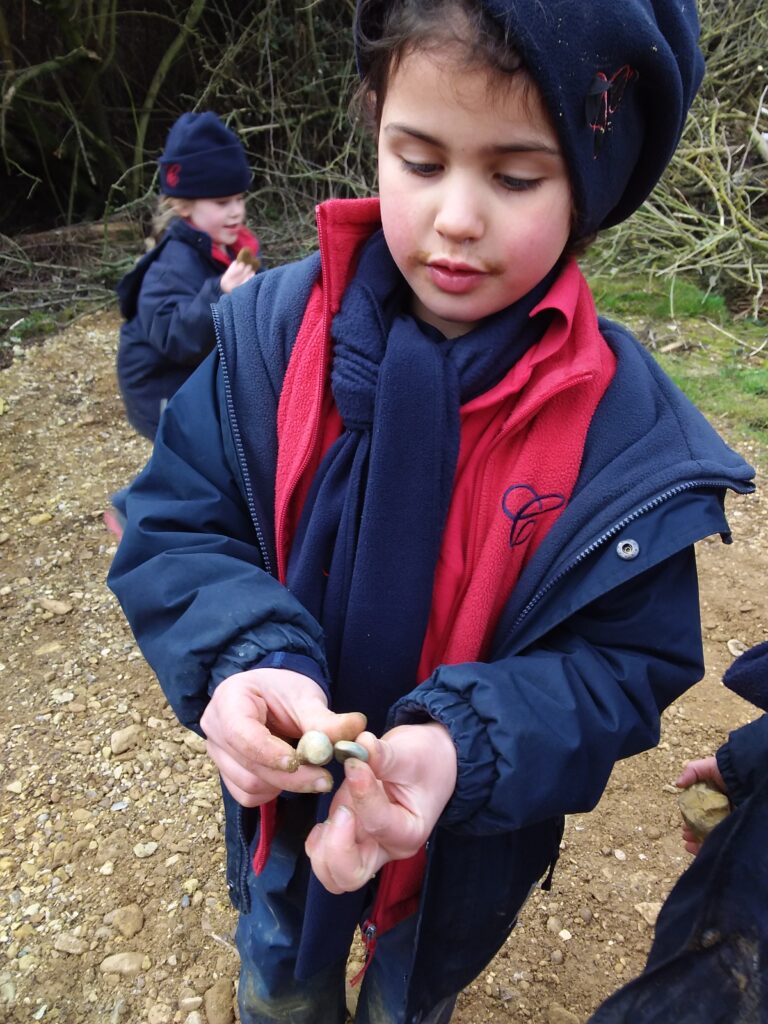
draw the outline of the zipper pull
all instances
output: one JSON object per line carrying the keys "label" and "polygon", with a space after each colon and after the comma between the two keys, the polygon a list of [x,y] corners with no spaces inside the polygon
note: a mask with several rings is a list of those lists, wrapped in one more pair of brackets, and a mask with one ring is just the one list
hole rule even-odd
{"label": "zipper pull", "polygon": [[371,962],[376,949],[377,937],[377,926],[368,918],[363,924],[361,931],[363,941],[365,948],[365,956],[363,965],[361,969],[350,981],[350,986],[355,987],[361,982]]}

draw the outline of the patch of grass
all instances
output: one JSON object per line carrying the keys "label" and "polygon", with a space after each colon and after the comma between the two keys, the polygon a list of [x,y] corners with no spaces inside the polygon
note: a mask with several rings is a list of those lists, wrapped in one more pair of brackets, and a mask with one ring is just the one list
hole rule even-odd
{"label": "patch of grass", "polygon": [[628,326],[693,402],[738,445],[740,441],[757,442],[761,448],[768,449],[768,323],[731,316],[721,296],[704,292],[691,281],[677,279],[670,295],[669,283],[656,278],[643,279],[617,274],[608,277],[593,276],[590,281],[599,312]]}
{"label": "patch of grass", "polygon": [[644,316],[652,318],[680,318],[705,316],[722,323],[729,319],[728,309],[722,296],[701,290],[693,281],[682,278],[663,279],[657,276],[645,277],[618,275],[612,276],[596,276],[589,278],[598,310],[605,315],[619,319],[626,316]]}
{"label": "patch of grass", "polygon": [[753,366],[740,362],[727,362],[715,355],[705,352],[688,353],[682,355],[658,356],[659,362],[694,403],[711,419],[726,422],[736,436],[756,439],[768,447],[768,365]]}

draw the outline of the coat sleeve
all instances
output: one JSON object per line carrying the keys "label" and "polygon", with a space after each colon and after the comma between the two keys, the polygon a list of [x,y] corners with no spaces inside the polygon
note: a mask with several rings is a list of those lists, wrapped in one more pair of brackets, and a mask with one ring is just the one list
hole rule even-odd
{"label": "coat sleeve", "polygon": [[209,276],[198,262],[192,262],[187,246],[172,242],[159,260],[148,269],[139,295],[138,314],[145,336],[153,347],[169,362],[184,366],[197,366],[215,347],[215,334],[210,306],[221,297],[220,276]]}
{"label": "coat sleeve", "polygon": [[716,754],[719,769],[728,790],[728,794],[734,804],[738,805],[748,798],[762,782],[768,778],[768,713],[730,733],[728,742],[719,749]]}
{"label": "coat sleeve", "polygon": [[181,722],[199,731],[199,719],[209,698],[211,684],[225,672],[248,669],[273,652],[304,656],[325,667],[321,629],[311,615],[264,567],[261,543],[242,492],[228,419],[220,416],[224,393],[218,359],[212,355],[179,390],[166,409],[150,461],[129,489],[126,505],[127,524],[107,581],[119,600],[139,644]]}
{"label": "coat sleeve", "polygon": [[658,743],[661,711],[704,674],[694,549],[687,548],[587,605],[524,652],[494,662],[444,666],[394,706],[394,723],[438,720],[448,728],[456,745],[459,762],[457,787],[440,824],[463,832],[484,834],[517,829],[551,817],[592,809],[599,799],[615,762]]}

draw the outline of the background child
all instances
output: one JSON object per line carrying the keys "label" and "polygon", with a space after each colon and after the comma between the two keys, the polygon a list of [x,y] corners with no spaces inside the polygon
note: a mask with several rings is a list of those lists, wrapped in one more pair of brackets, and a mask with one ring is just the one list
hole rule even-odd
{"label": "background child", "polygon": [[[588,286],[569,254],[597,229],[627,217],[650,191],[674,150],[702,71],[694,7],[676,0],[543,4],[535,0],[366,0],[357,7],[356,39],[362,91],[378,138],[380,200],[332,201],[318,207],[319,255],[260,276],[215,307],[221,354],[203,365],[167,407],[151,460],[128,494],[128,525],[109,580],[180,721],[205,734],[224,783],[229,884],[239,921],[241,1021],[341,1022],[344,1017],[344,967],[355,927],[362,922],[369,955],[356,1016],[357,1022],[447,1022],[457,995],[504,943],[532,886],[555,866],[565,814],[594,807],[616,761],[658,742],[660,711],[703,674],[694,543],[712,532],[728,536],[723,494],[751,490],[752,469],[727,447],[624,328],[597,319]],[[358,738],[370,758],[327,769],[298,764],[292,744],[307,729],[323,729],[333,740],[358,734]]]}
{"label": "background child", "polygon": [[[608,999],[590,1019],[590,1024],[645,1024],[673,1020],[682,1024],[697,1024],[702,1021],[765,1021],[768,1010],[768,860],[764,854],[768,844],[768,715],[764,715],[732,732],[715,756],[690,762],[675,784],[684,788],[698,781],[706,781],[728,794],[734,810],[700,843],[686,826],[684,833],[686,849],[697,854],[695,862],[679,879],[663,906],[657,922],[653,945],[643,973]],[[742,654],[724,674],[724,685],[768,712],[768,643],[762,643]]]}
{"label": "background child", "polygon": [[117,284],[121,312],[126,321],[121,328],[117,362],[118,380],[130,424],[141,434],[153,440],[162,410],[172,395],[214,347],[215,337],[210,305],[254,275],[253,264],[235,259],[244,248],[257,260],[259,241],[244,225],[245,195],[252,177],[242,145],[235,134],[212,112],[182,114],[169,131],[164,151],[159,160],[161,193],[174,216],[159,243]]}
{"label": "background child", "polygon": [[[706,782],[727,795],[733,807],[738,808],[751,798],[764,780],[768,779],[768,714],[732,732],[728,740],[714,755],[689,762],[674,784],[685,789],[696,782]],[[724,685],[764,711],[768,713],[768,642],[764,642],[741,654],[725,673],[723,679]],[[684,823],[683,830],[684,845],[689,853],[698,854],[703,844]]]}

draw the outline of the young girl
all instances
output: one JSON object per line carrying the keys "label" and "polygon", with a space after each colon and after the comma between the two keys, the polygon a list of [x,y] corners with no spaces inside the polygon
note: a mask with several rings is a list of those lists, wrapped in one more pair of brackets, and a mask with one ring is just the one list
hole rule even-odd
{"label": "young girl", "polygon": [[[361,922],[369,952],[356,1015],[357,1022],[445,1022],[457,996],[504,943],[532,886],[555,867],[565,814],[594,807],[617,760],[657,743],[661,710],[703,675],[694,543],[713,532],[728,537],[724,491],[750,492],[752,469],[729,449],[624,328],[597,319],[588,286],[570,255],[593,231],[627,217],[652,188],[674,149],[702,70],[694,7],[678,0],[562,0],[361,0],[355,40],[364,96],[378,139],[380,200],[332,201],[318,207],[319,255],[261,276],[214,308],[220,350],[170,402],[149,464],[128,494],[129,524],[109,579],[180,721],[204,734],[223,781],[230,892],[239,910],[240,1020],[340,1023],[344,1018],[344,970],[355,927]],[[368,756],[326,769],[299,763],[293,744],[309,728],[360,741]]]}
{"label": "young girl", "polygon": [[[159,243],[116,286],[124,319],[117,359],[117,375],[128,418],[135,430],[153,440],[163,407],[178,388],[213,349],[215,341],[210,305],[255,275],[253,265],[259,250],[259,241],[244,225],[245,195],[252,178],[243,147],[236,135],[212,112],[182,114],[170,130],[159,164],[163,205],[173,218]],[[249,259],[235,259],[242,252]]]}

